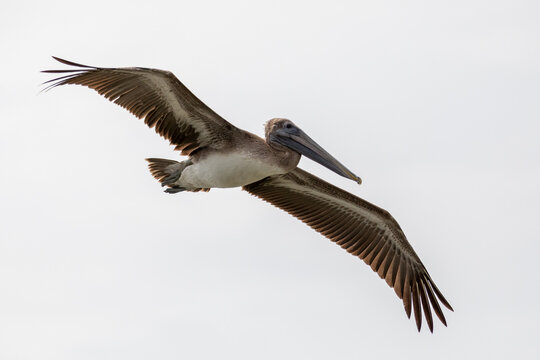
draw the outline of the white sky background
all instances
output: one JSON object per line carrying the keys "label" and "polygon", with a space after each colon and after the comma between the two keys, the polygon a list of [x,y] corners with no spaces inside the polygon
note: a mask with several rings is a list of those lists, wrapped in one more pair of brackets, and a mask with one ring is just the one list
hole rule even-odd
{"label": "white sky background", "polygon": [[[540,192],[540,4],[535,1],[414,1],[288,2],[257,5],[253,2],[91,2],[87,3],[7,1],[0,12],[0,47],[2,54],[0,164],[0,359],[279,359],[438,358],[539,358],[540,284],[538,227]],[[37,71],[66,67],[51,60],[51,55],[98,66],[144,66],[171,70],[203,101],[233,124],[262,136],[264,121],[277,116],[290,118],[364,180],[361,187],[303,158],[300,166],[392,212],[456,313],[447,312],[448,329],[436,322],[435,333],[417,332],[413,320],[407,320],[400,300],[370,268],[289,215],[237,189],[167,195],[146,169],[145,157],[179,158],[170,145],[127,112],[85,88],[70,86],[39,94],[39,83],[52,78]]]}

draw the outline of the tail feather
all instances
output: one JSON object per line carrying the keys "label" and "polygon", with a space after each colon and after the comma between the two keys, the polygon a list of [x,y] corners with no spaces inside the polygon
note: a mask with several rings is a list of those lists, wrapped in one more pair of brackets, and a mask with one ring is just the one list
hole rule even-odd
{"label": "tail feather", "polygon": [[172,174],[180,166],[180,162],[172,160],[157,158],[148,158],[144,159],[150,164],[148,166],[151,173],[158,181],[162,182],[166,178]]}
{"label": "tail feather", "polygon": [[[181,163],[177,161],[159,158],[147,158],[149,170],[155,179],[162,183],[162,187],[166,185],[169,188],[177,189],[180,187],[177,185],[171,184],[167,182],[163,183],[166,179],[179,170],[182,171],[187,165],[191,164],[190,160],[187,160]],[[186,190],[189,191],[196,192],[201,191],[208,192],[211,188],[197,188]],[[172,191],[168,191],[172,193]]]}

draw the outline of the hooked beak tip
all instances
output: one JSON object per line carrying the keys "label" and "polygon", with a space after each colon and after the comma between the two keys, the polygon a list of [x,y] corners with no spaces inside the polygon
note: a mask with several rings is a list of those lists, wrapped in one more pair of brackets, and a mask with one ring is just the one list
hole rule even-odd
{"label": "hooked beak tip", "polygon": [[359,177],[353,174],[352,174],[348,177],[353,180],[358,184],[361,185],[362,183],[362,179]]}

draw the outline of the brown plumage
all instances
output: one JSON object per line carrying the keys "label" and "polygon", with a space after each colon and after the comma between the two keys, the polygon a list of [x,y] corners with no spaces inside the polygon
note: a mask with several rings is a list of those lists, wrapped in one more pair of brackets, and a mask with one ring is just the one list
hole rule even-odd
{"label": "brown plumage", "polygon": [[222,148],[238,129],[218,115],[188,90],[171,72],[160,70],[136,67],[132,68],[107,68],[87,66],[62,59],[52,57],[61,63],[80,68],[71,70],[45,70],[44,73],[65,73],[69,74],[51,80],[45,83],[51,83],[45,90],[58,86],[68,84],[76,84],[86,86],[95,90],[109,100],[123,107],[137,117],[144,120],[149,127],[154,127],[156,132],[176,146],[175,150],[181,151],[182,155],[188,155],[203,147]]}
{"label": "brown plumage", "polygon": [[429,329],[433,332],[433,319],[431,313],[431,306],[442,323],[446,326],[446,320],[440,306],[439,301],[452,311],[451,306],[438,289],[421,261],[407,240],[399,225],[388,212],[370,203],[332,185],[303,170],[298,168],[286,174],[268,177],[255,183],[244,186],[244,190],[284,210],[302,221],[352,254],[360,258],[394,289],[399,298],[403,300],[406,313],[410,318],[412,305],[418,330],[421,328],[423,310]]}

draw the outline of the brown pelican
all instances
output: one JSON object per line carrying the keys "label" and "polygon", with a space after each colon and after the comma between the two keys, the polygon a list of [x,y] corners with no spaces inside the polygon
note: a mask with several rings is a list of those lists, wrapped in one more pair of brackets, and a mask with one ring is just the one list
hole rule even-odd
{"label": "brown pelican", "polygon": [[446,321],[438,301],[453,311],[451,306],[438,289],[418,256],[410,245],[398,223],[387,211],[334,186],[296,167],[302,154],[340,175],[360,183],[360,179],[326,151],[290,120],[279,118],[269,120],[265,126],[265,139],[236,127],[222,118],[191,93],[171,72],[146,68],[102,68],[83,65],[54,57],[57,61],[77,68],[68,70],[47,70],[46,73],[62,73],[66,75],[47,81],[49,85],[46,89],[66,84],[76,84],[89,87],[134,114],[171,143],[188,159],[181,162],[172,160],[152,158],[147,159],[151,173],[170,194],[185,191],[208,191],[212,188],[238,187],[288,212],[365,262],[391,287],[403,302],[406,313],[409,318],[413,309],[418,330],[422,329],[422,310],[429,328],[433,332],[432,308],[444,326]]}

